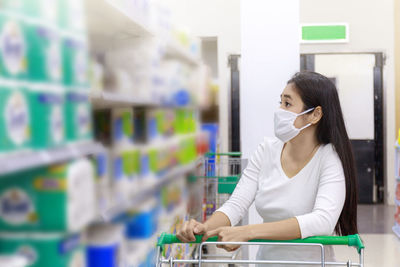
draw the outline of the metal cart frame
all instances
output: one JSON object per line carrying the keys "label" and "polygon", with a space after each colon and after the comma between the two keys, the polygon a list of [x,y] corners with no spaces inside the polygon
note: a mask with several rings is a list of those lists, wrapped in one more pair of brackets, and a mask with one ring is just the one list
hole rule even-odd
{"label": "metal cart frame", "polygon": [[[301,265],[330,266],[355,266],[364,267],[364,249],[365,247],[359,235],[339,236],[322,236],[310,237],[305,239],[285,240],[287,241],[265,240],[259,239],[246,242],[218,242],[216,237],[212,237],[205,242],[201,242],[202,236],[198,235],[193,243],[199,243],[199,259],[176,259],[171,256],[167,259],[162,257],[162,252],[164,245],[182,243],[174,234],[163,233],[160,237],[157,246],[157,267],[162,267],[165,263],[172,267],[176,264],[196,264],[200,267],[204,264],[216,263],[221,264],[223,263],[228,264],[276,264],[297,265]],[[208,245],[220,245],[223,244],[250,245],[273,246],[297,246],[318,247],[321,252],[321,261],[288,261],[283,259],[281,260],[262,260],[240,259],[205,259],[202,250],[203,246]],[[356,248],[359,255],[359,263],[354,263],[350,261],[344,262],[326,262],[325,259],[324,245],[345,245]]]}

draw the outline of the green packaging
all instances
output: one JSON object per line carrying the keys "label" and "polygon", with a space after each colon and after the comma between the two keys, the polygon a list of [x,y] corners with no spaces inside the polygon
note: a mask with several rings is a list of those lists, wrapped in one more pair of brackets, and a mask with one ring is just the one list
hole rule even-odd
{"label": "green packaging", "polygon": [[0,153],[4,152],[8,152],[29,147],[31,139],[31,121],[27,96],[26,94],[26,90],[21,87],[9,85],[0,85],[0,107],[1,111],[0,122]]}
{"label": "green packaging", "polygon": [[0,11],[0,76],[7,78],[23,79],[27,77],[28,73],[27,64],[27,52],[29,40],[26,40],[25,34],[26,32],[26,25],[20,21]]}
{"label": "green packaging", "polygon": [[91,105],[89,101],[88,95],[84,93],[72,92],[68,92],[66,96],[65,110],[66,128],[66,132],[67,140],[71,142],[76,141],[82,141],[89,140],[93,139],[92,114],[91,116]]}
{"label": "green packaging", "polygon": [[62,164],[50,166],[12,174],[6,176],[0,177],[0,231],[12,232],[23,231],[50,231],[54,232],[73,231],[79,231],[89,223],[93,218],[95,213],[94,180],[94,171],[92,163],[86,159],[81,159],[68,164]]}
{"label": "green packaging", "polygon": [[34,234],[28,234],[24,233],[18,234],[0,234],[0,254],[10,255],[11,254],[16,254],[21,255],[28,259],[28,267],[81,267],[85,266],[85,257],[80,235],[76,234],[71,235],[38,233]]}
{"label": "green packaging", "polygon": [[63,74],[62,64],[61,39],[57,31],[42,25],[27,24],[26,29],[26,39],[28,43],[27,48],[27,55],[28,59],[27,63],[29,80],[35,82],[41,82],[60,83],[62,80],[62,72]]}
{"label": "green packaging", "polygon": [[117,108],[112,110],[112,130],[113,134],[112,139],[112,143],[115,145],[120,145],[125,146],[133,143],[134,133],[134,127],[133,108]]}
{"label": "green packaging", "polygon": [[123,149],[122,151],[118,151],[114,152],[113,159],[113,171],[115,180],[123,179],[127,179],[129,180],[136,176],[140,174],[140,149],[131,148],[129,149]]}
{"label": "green packaging", "polygon": [[88,67],[88,62],[89,60],[87,43],[85,41],[68,37],[64,39],[62,43],[64,79],[64,84],[69,87],[89,88],[88,78],[89,74]]}
{"label": "green packaging", "polygon": [[32,123],[32,148],[50,148],[64,144],[65,140],[65,129],[64,108],[65,96],[59,89],[55,90],[32,90],[31,88],[27,91],[29,102],[31,119]]}

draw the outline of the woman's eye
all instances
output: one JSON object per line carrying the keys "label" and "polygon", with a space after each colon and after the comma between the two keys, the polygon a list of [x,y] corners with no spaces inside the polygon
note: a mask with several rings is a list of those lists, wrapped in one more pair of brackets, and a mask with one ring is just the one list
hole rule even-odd
{"label": "woman's eye", "polygon": [[280,101],[279,100],[279,104],[282,105],[282,102],[285,106],[286,107],[292,106],[291,105],[289,102],[285,101],[284,102]]}

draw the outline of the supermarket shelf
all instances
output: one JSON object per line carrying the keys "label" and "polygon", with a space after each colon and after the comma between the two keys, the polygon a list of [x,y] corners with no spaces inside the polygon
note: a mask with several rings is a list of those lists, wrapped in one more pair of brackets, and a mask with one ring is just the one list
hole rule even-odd
{"label": "supermarket shelf", "polygon": [[90,93],[90,98],[94,109],[103,109],[117,107],[161,107],[170,108],[191,109],[197,109],[201,108],[194,105],[181,106],[177,106],[167,105],[160,102],[149,99],[140,98],[119,93],[103,91],[103,92]]}
{"label": "supermarket shelf", "polygon": [[400,226],[396,223],[392,228],[393,231],[397,236],[398,237],[400,238]]}
{"label": "supermarket shelf", "polygon": [[127,40],[133,40],[139,37],[150,37],[154,35],[153,31],[143,22],[138,18],[134,17],[115,3],[117,1],[107,0],[85,0],[88,22],[88,27],[92,48],[96,51],[103,51],[118,46],[119,43],[126,43]]}
{"label": "supermarket shelf", "polygon": [[72,144],[64,146],[58,148],[36,151],[28,151],[9,155],[0,157],[0,175],[2,175],[18,171],[41,166],[48,165],[65,161],[82,156],[93,154],[101,151],[104,149],[102,145],[98,143],[92,142],[82,143]]}
{"label": "supermarket shelf", "polygon": [[161,177],[159,177],[157,182],[150,187],[141,189],[141,191],[132,198],[129,203],[123,204],[110,209],[101,215],[101,221],[110,221],[130,208],[139,206],[142,202],[152,196],[157,192],[165,185],[169,183],[174,180],[179,179],[183,175],[195,169],[198,164],[199,160],[197,160],[189,164],[182,166],[178,166],[173,168]]}
{"label": "supermarket shelf", "polygon": [[200,65],[201,61],[197,58],[193,56],[190,52],[177,42],[175,41],[169,41],[166,46],[166,49],[165,54],[166,58],[173,58],[181,60],[194,66]]}
{"label": "supermarket shelf", "polygon": [[94,93],[90,96],[92,104],[95,109],[99,109],[115,107],[140,106],[160,106],[160,103],[155,101],[146,99],[142,99],[132,96],[128,96],[120,93],[106,92],[100,92],[98,93]]}

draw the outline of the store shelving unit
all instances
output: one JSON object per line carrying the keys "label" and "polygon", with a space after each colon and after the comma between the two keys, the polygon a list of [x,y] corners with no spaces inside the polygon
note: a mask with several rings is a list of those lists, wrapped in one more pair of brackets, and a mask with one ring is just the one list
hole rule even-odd
{"label": "store shelving unit", "polygon": [[165,56],[168,58],[173,58],[181,60],[193,66],[196,66],[200,64],[200,59],[197,58],[191,55],[189,52],[176,42],[172,41],[168,41],[166,47]]}
{"label": "store shelving unit", "polygon": [[95,93],[90,96],[92,104],[95,109],[109,108],[116,107],[122,107],[141,106],[154,107],[161,106],[161,103],[148,99],[139,99],[134,96],[126,95],[119,93],[108,92],[104,91],[106,92],[101,92]]}
{"label": "store shelving unit", "polygon": [[154,36],[154,32],[142,21],[138,18],[133,17],[127,13],[124,9],[116,4],[115,1],[107,0],[85,0],[88,17],[88,24],[90,41],[93,51],[103,51],[114,48],[124,41],[131,40],[133,38]]}
{"label": "store shelving unit", "polygon": [[88,142],[84,143],[77,143],[55,148],[36,151],[29,151],[14,153],[14,154],[1,157],[0,159],[2,163],[0,166],[0,175],[8,174],[9,173],[28,169],[67,161],[74,158],[81,157],[93,154],[100,152],[104,149],[102,145],[98,143],[94,142]]}
{"label": "store shelving unit", "polygon": [[[88,12],[88,22],[90,41],[93,51],[104,51],[121,47],[127,47],[139,38],[153,37],[157,38],[157,32],[148,25],[148,23],[140,18],[129,15],[124,9],[111,0],[86,0],[86,9]],[[167,38],[165,48],[165,57],[181,60],[193,66],[197,66],[201,63],[200,59],[193,56],[190,52],[177,42]]]}
{"label": "store shelving unit", "polygon": [[158,191],[165,185],[177,179],[179,179],[184,175],[191,171],[197,166],[200,159],[199,159],[194,162],[183,166],[177,166],[168,171],[162,176],[157,178],[157,182],[141,189],[139,193],[135,194],[132,198],[128,203],[121,203],[105,212],[101,216],[100,222],[101,221],[109,222],[110,221],[127,210],[132,207],[136,207],[139,205],[150,196],[154,195]]}

